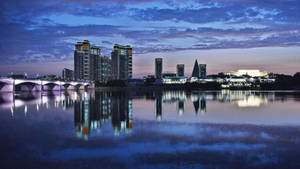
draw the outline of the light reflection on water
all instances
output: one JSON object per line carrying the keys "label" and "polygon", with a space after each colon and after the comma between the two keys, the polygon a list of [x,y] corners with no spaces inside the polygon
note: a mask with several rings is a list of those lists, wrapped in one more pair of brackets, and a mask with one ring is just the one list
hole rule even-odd
{"label": "light reflection on water", "polygon": [[[106,162],[110,159],[104,168],[110,167],[115,168],[169,168],[196,168],[203,167],[237,168],[241,166],[248,167],[263,168],[274,165],[280,168],[284,168],[290,158],[296,158],[300,153],[292,147],[300,145],[300,112],[300,96],[299,92],[251,91],[239,91],[224,90],[220,91],[137,91],[98,91],[26,93],[4,93],[0,95],[0,130],[2,154],[6,157],[1,160],[10,168],[32,168],[32,163],[37,159],[41,159],[41,168],[50,168],[53,163],[61,167],[67,165],[73,168],[83,168],[88,163],[90,167],[85,168],[98,168],[100,162]],[[84,163],[73,162],[77,159],[87,159]],[[27,161],[28,167],[21,166],[22,161]],[[12,162],[20,159],[20,165]],[[298,166],[296,161],[290,168]],[[215,158],[212,162],[208,157]]]}
{"label": "light reflection on water", "polygon": [[[139,119],[153,120],[150,116],[155,117],[158,121],[171,119],[175,121],[196,122],[213,122],[238,123],[233,118],[243,119],[243,116],[247,117],[251,115],[250,119],[246,119],[243,123],[252,123],[256,124],[259,120],[260,116],[270,110],[274,111],[271,106],[263,109],[258,109],[264,106],[287,102],[291,99],[294,103],[289,103],[289,105],[298,106],[297,101],[299,101],[300,96],[296,93],[277,92],[271,91],[264,92],[254,91],[241,91],[224,90],[220,91],[167,91],[145,92],[135,92],[123,91],[119,92],[105,91],[101,92],[89,91],[91,92],[83,91],[78,92],[70,91],[66,92],[20,93],[15,94],[9,93],[0,94],[1,100],[0,108],[3,110],[9,109],[12,117],[17,113],[23,113],[26,117],[28,112],[28,107],[37,111],[43,111],[46,109],[59,108],[65,110],[74,108],[74,117],[76,133],[77,136],[87,139],[91,132],[100,129],[102,125],[111,121],[114,129],[114,134],[117,135],[121,132],[129,133],[133,126],[133,110],[137,111],[136,117]],[[297,121],[294,124],[293,121],[285,120],[285,112],[280,112],[279,116],[275,112],[277,120],[271,122],[266,119],[262,122],[257,124],[269,124],[282,125],[289,124],[298,125],[300,116],[299,112],[290,112]],[[223,115],[226,111],[240,113],[228,121],[224,120],[218,121],[218,117],[212,114]],[[213,109],[207,110],[211,103]],[[203,116],[197,119],[193,116]],[[228,116],[234,116],[228,112]],[[166,114],[166,118],[162,117]],[[287,110],[291,107],[286,107]]]}

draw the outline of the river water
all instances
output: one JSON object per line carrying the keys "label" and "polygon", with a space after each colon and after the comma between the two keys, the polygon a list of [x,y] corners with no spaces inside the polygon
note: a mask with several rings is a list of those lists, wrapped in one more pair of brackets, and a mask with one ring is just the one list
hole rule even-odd
{"label": "river water", "polygon": [[114,169],[121,168],[173,168],[300,168],[300,92],[294,91],[240,91],[223,90],[219,91],[84,91],[21,93],[4,93],[0,95],[0,161],[1,169],[69,168],[73,169],[80,168],[110,168]]}

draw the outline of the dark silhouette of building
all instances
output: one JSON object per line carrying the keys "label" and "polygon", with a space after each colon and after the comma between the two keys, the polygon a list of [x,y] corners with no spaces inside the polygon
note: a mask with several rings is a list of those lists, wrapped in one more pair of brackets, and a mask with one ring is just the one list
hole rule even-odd
{"label": "dark silhouette of building", "polygon": [[163,59],[161,58],[156,58],[155,61],[155,78],[158,79],[162,79],[163,65]]}
{"label": "dark silhouette of building", "polygon": [[192,77],[196,77],[199,78],[199,66],[196,58],[194,65],[192,75]]}
{"label": "dark silhouette of building", "polygon": [[183,77],[184,75],[184,64],[177,64],[177,76],[179,76]]}

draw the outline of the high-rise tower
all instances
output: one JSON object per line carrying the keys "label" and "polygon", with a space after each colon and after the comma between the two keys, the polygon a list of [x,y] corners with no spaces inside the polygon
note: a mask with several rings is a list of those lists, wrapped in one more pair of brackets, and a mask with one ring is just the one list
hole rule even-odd
{"label": "high-rise tower", "polygon": [[160,79],[162,78],[163,65],[162,61],[163,63],[163,59],[161,58],[156,58],[155,61],[155,78]]}
{"label": "high-rise tower", "polygon": [[84,40],[83,42],[79,42],[75,45],[74,60],[74,66],[75,80],[82,80],[93,81],[98,80],[98,64],[101,52],[100,47],[96,46],[92,46],[88,40]]}
{"label": "high-rise tower", "polygon": [[184,64],[177,64],[177,76],[182,77],[184,76]]}
{"label": "high-rise tower", "polygon": [[132,78],[132,49],[129,45],[123,46],[115,43],[113,51],[111,52],[112,64],[112,75],[113,79],[118,80],[127,80]]}
{"label": "high-rise tower", "polygon": [[107,82],[107,81],[111,80],[112,73],[110,72],[112,72],[111,67],[111,59],[107,56],[101,56],[99,60],[99,68],[98,72],[99,70],[98,77],[99,81],[103,82]]}

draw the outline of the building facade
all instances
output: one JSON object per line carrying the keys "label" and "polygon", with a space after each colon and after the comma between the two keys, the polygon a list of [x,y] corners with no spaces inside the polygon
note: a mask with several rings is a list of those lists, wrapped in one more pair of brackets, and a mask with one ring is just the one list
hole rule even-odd
{"label": "building facade", "polygon": [[102,82],[106,82],[110,80],[111,80],[112,74],[111,59],[107,56],[101,56],[99,60],[99,66],[98,64],[99,69],[98,76],[98,80]]}
{"label": "building facade", "polygon": [[112,78],[115,80],[127,80],[132,78],[132,49],[130,46],[130,45],[123,46],[115,43],[113,51],[111,52],[112,64]]}
{"label": "building facade", "polygon": [[65,67],[62,71],[62,76],[63,80],[68,81],[73,81],[74,79],[74,71],[66,68]]}
{"label": "building facade", "polygon": [[184,76],[184,64],[177,64],[177,76]]}
{"label": "building facade", "polygon": [[162,79],[163,65],[163,59],[161,58],[156,58],[155,61],[155,78],[158,79]]}
{"label": "building facade", "polygon": [[207,65],[205,64],[199,64],[199,78],[204,79],[208,76],[207,75],[206,71]]}
{"label": "building facade", "polygon": [[98,80],[98,68],[101,51],[99,46],[92,46],[88,40],[84,40],[83,42],[79,42],[75,45],[74,60],[74,68],[75,66],[74,72],[75,76],[75,80],[80,81],[93,81]]}

